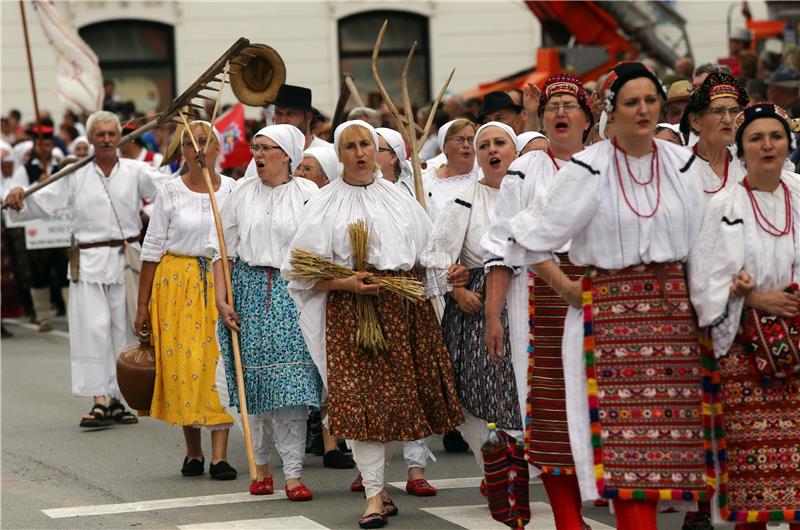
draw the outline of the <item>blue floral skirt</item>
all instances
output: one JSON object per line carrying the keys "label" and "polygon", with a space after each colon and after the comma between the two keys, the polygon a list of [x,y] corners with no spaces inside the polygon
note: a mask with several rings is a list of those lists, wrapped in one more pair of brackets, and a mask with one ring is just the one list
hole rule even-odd
{"label": "blue floral skirt", "polygon": [[[311,358],[300,329],[298,312],[286,289],[287,283],[278,270],[271,267],[251,266],[239,259],[233,268],[232,279],[235,309],[241,320],[239,339],[248,412],[254,415],[285,407],[305,405],[315,409],[319,408],[322,383],[316,367]],[[220,319],[217,324],[220,350],[225,363],[226,376],[231,406],[239,407],[239,401],[230,331],[225,327]]]}

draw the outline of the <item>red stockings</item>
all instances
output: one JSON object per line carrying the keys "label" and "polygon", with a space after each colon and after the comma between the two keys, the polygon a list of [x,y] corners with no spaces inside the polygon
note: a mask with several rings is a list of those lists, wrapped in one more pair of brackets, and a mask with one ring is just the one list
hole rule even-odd
{"label": "red stockings", "polygon": [[552,508],[557,530],[579,530],[583,527],[584,523],[581,513],[581,498],[577,478],[574,474],[570,475],[562,475],[542,474],[541,478],[547,494],[549,502]]}

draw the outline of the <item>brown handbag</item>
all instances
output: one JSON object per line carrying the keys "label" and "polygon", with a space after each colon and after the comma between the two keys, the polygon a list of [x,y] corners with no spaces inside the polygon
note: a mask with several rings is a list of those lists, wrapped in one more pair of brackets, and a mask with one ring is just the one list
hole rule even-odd
{"label": "brown handbag", "polygon": [[154,348],[150,343],[150,332],[145,325],[139,336],[139,343],[125,348],[120,354],[117,360],[117,379],[120,390],[125,400],[130,407],[139,411],[149,411],[153,397],[155,381],[155,355]]}

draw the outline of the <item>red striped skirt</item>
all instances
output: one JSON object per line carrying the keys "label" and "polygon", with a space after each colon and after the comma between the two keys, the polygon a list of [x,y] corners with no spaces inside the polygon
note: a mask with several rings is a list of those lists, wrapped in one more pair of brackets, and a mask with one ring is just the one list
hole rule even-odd
{"label": "red striped skirt", "polygon": [[632,266],[619,271],[595,271],[584,277],[583,289],[585,353],[594,462],[598,491],[606,498],[645,500],[707,500],[705,456],[711,452],[710,440],[704,436],[704,430],[710,434],[711,422],[708,389],[714,375],[713,354],[700,343],[694,314],[688,296],[683,263]]}
{"label": "red striped skirt", "polygon": [[[539,277],[534,274],[533,295],[533,335],[529,350],[529,382],[526,427],[527,458],[530,463],[540,468],[544,473],[563,474],[573,474],[575,469],[570,446],[567,418],[564,375],[562,355],[562,342],[564,322],[569,305]],[[559,254],[561,269],[571,280],[580,279],[585,267],[573,265],[565,254]]]}

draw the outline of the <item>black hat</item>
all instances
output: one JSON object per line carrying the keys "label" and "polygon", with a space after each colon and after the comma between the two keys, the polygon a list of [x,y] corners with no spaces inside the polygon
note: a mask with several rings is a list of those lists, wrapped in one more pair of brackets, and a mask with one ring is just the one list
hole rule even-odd
{"label": "black hat", "polygon": [[796,88],[800,87],[800,73],[797,71],[786,65],[780,65],[777,70],[774,71],[766,81],[766,85],[774,85],[786,88]]}
{"label": "black hat", "polygon": [[609,73],[604,83],[605,99],[605,108],[606,112],[613,112],[615,108],[618,92],[625,83],[634,79],[643,77],[651,80],[656,86],[658,95],[664,100],[666,99],[666,94],[663,86],[650,67],[638,61],[623,61],[616,64]]}
{"label": "black hat", "polygon": [[483,100],[479,116],[479,119],[483,119],[486,115],[505,108],[509,108],[518,113],[522,111],[523,107],[514,103],[511,97],[506,92],[498,91],[487,93]]}
{"label": "black hat", "polygon": [[292,108],[310,112],[312,111],[312,91],[307,88],[293,85],[283,84],[280,87],[274,101],[269,102],[276,106]]}

